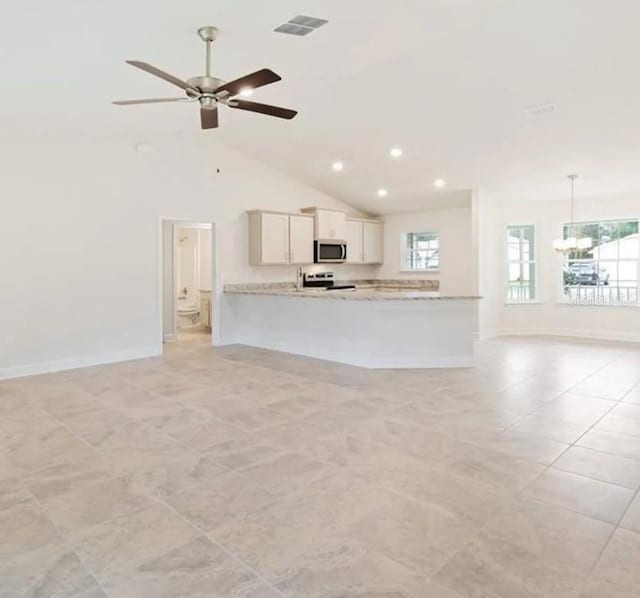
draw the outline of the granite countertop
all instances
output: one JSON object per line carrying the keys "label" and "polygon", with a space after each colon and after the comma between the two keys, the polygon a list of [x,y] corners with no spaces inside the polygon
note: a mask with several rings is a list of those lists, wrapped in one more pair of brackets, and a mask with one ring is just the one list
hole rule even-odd
{"label": "granite countertop", "polygon": [[321,289],[308,287],[301,291],[296,290],[294,283],[275,283],[235,285],[225,285],[224,294],[236,294],[278,296],[321,299],[374,301],[397,300],[461,300],[478,299],[482,297],[471,295],[442,295],[437,291],[438,285],[437,281],[412,281],[394,280],[392,281],[341,281],[337,284],[356,284],[357,289],[353,291],[328,291]]}

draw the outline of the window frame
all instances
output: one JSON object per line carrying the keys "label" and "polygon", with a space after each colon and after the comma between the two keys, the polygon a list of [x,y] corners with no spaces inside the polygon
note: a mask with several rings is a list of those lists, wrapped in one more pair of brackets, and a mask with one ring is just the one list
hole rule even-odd
{"label": "window frame", "polygon": [[[436,230],[422,230],[418,231],[403,232],[401,235],[401,258],[400,271],[410,273],[437,273],[440,271],[441,263],[441,238],[440,231]],[[432,235],[438,243],[438,248],[437,259],[438,265],[434,267],[418,268],[412,268],[408,267],[408,258],[409,254],[418,251],[425,251],[423,250],[409,250],[408,241],[411,235]]]}
{"label": "window frame", "polygon": [[[508,223],[504,230],[504,235],[503,244],[505,264],[505,287],[504,292],[505,304],[509,305],[516,304],[533,304],[540,303],[539,294],[540,290],[539,283],[540,270],[539,266],[539,242],[538,227],[536,223]],[[513,264],[519,264],[521,269],[523,264],[528,264],[533,265],[534,275],[532,279],[534,294],[528,298],[524,299],[514,299],[510,298],[510,266]],[[526,227],[533,228],[533,252],[534,260],[522,260],[522,239],[520,239],[520,260],[509,260],[509,229],[518,228],[522,229]]]}
{"label": "window frame", "polygon": [[[600,259],[571,257],[569,253],[563,257],[560,275],[560,304],[577,307],[591,307],[640,308],[640,216],[582,221],[571,223],[561,223],[560,228],[560,237],[565,238],[567,227],[583,227],[589,225],[596,225],[600,227],[607,224],[636,223],[638,230],[638,245],[638,254],[636,258],[620,258],[620,248],[618,247],[616,259]],[[636,261],[636,284],[635,289],[636,303],[598,303],[597,298],[591,303],[571,300],[565,292],[565,284],[564,277],[566,268],[569,263],[586,263],[590,262],[601,263],[615,263],[618,273],[620,263]],[[578,284],[577,288],[593,289],[595,291],[601,285],[582,285]],[[625,287],[608,287],[613,288],[627,288]]]}

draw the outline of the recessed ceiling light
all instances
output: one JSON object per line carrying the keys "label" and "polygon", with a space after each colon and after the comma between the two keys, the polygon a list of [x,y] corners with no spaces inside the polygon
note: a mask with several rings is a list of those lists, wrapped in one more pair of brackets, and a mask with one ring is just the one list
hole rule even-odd
{"label": "recessed ceiling light", "polygon": [[434,181],[434,186],[438,188],[442,188],[446,185],[446,181],[444,179],[440,178],[439,178]]}
{"label": "recessed ceiling light", "polygon": [[244,97],[249,97],[253,95],[253,88],[247,87],[245,87],[240,90],[239,94]]}
{"label": "recessed ceiling light", "polygon": [[344,169],[344,165],[343,162],[339,161],[335,161],[337,162],[333,162],[332,167],[333,170],[337,172],[339,172],[343,170]]}
{"label": "recessed ceiling light", "polygon": [[378,188],[377,195],[382,198],[383,198],[388,196],[388,192],[386,189],[382,188],[380,188],[379,190]]}
{"label": "recessed ceiling light", "polygon": [[398,147],[395,147],[391,148],[390,153],[391,157],[396,158],[402,157],[403,153],[403,152],[402,148]]}

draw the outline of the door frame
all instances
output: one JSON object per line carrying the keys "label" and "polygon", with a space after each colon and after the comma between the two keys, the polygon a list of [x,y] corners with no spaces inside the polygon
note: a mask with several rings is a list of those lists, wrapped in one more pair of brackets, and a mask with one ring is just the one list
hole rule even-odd
{"label": "door frame", "polygon": [[176,285],[177,259],[176,228],[180,226],[188,226],[192,228],[211,229],[211,280],[212,284],[211,293],[211,322],[212,326],[211,345],[220,345],[221,331],[221,292],[217,227],[215,222],[204,220],[173,218],[160,218],[159,222],[158,273],[158,341],[161,355],[165,343],[175,341],[177,337],[176,322]]}

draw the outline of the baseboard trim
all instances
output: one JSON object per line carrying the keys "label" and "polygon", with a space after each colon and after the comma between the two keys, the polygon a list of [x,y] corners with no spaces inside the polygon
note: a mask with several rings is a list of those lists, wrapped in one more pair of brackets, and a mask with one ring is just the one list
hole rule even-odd
{"label": "baseboard trim", "polygon": [[573,338],[597,340],[606,341],[640,343],[640,334],[628,333],[609,333],[600,331],[590,330],[577,331],[573,329],[549,328],[531,328],[505,329],[492,330],[490,335],[483,336],[483,338],[514,336],[547,336]]}
{"label": "baseboard trim", "polygon": [[146,358],[157,356],[162,354],[162,347],[154,346],[115,352],[106,354],[86,356],[87,357],[73,358],[13,366],[0,369],[0,380],[4,380],[81,368]]}

